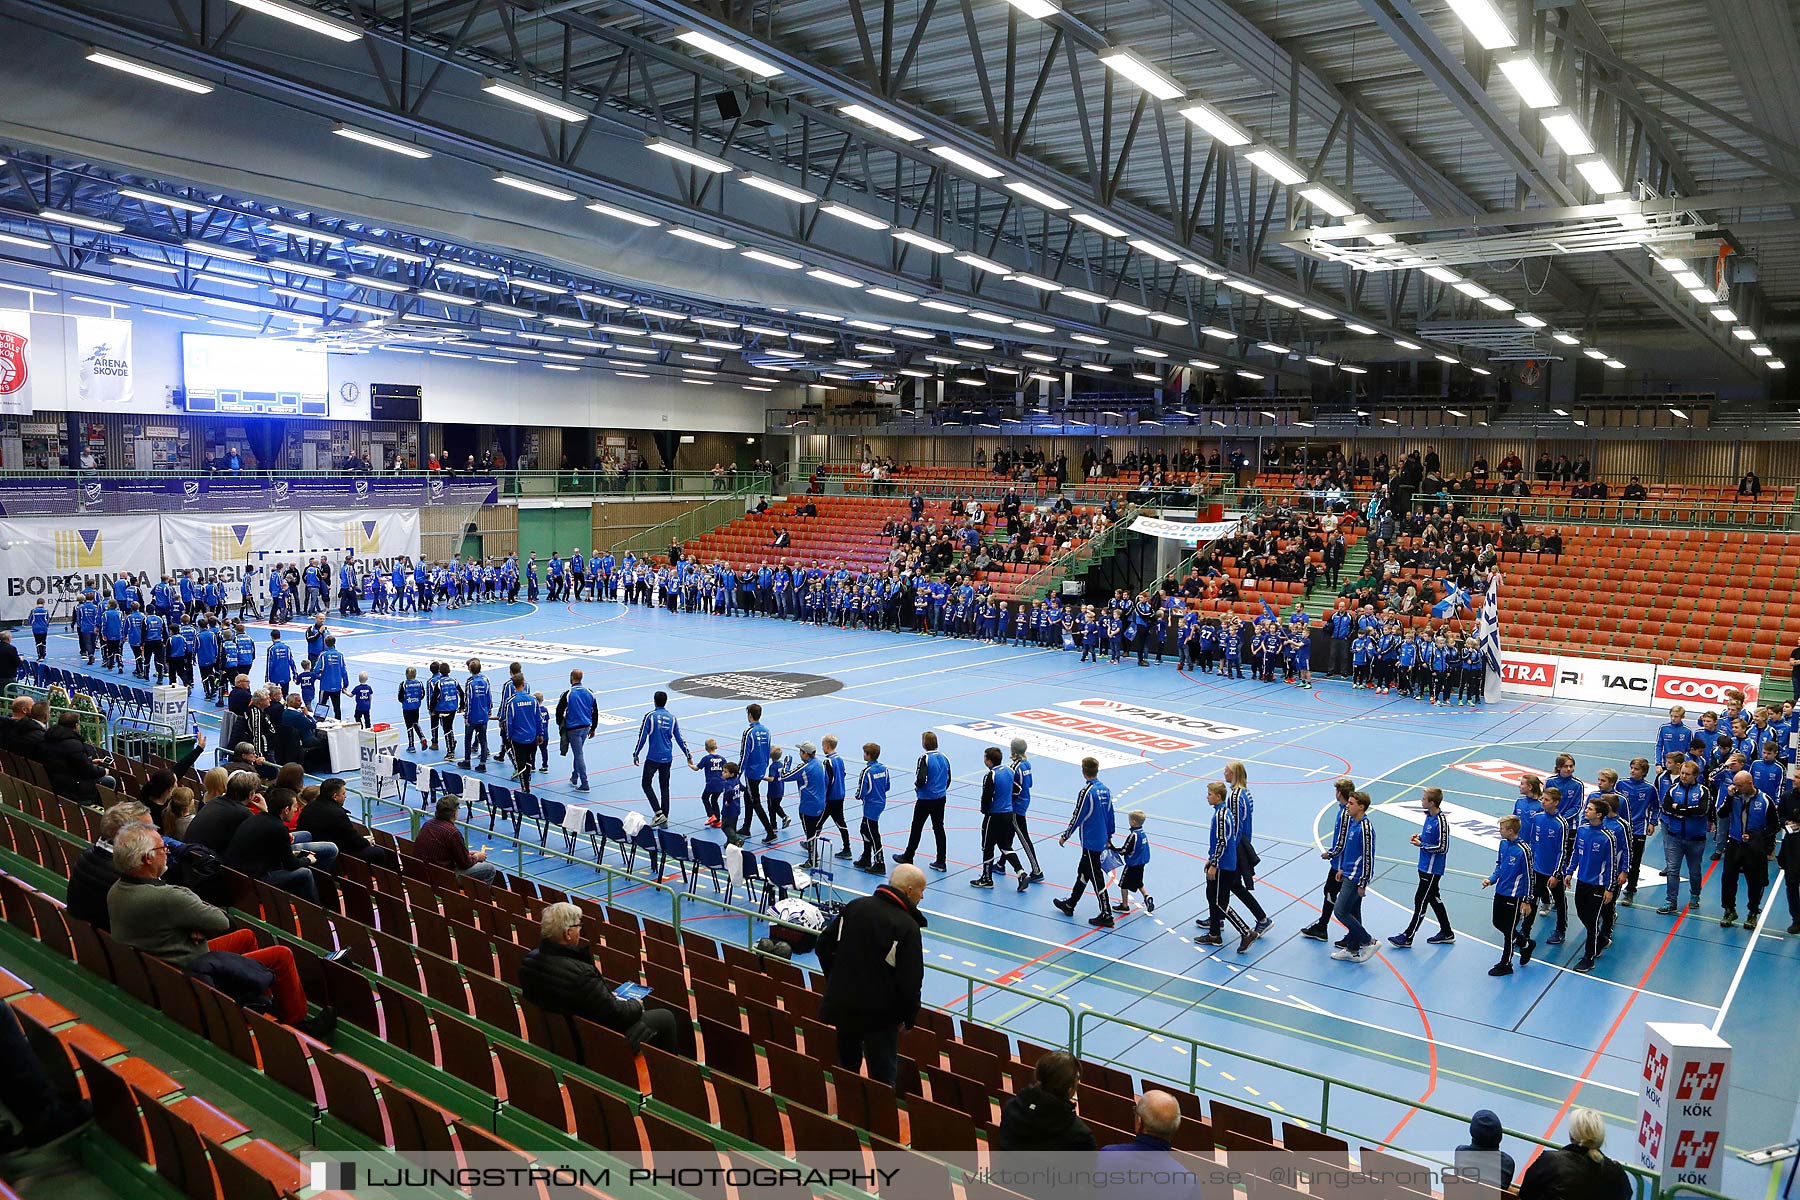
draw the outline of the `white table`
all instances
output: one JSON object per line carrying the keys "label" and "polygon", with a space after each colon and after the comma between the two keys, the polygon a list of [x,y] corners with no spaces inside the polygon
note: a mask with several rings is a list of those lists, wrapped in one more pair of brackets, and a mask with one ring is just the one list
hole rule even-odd
{"label": "white table", "polygon": [[334,776],[360,770],[360,724],[353,721],[327,721],[319,723],[318,728],[326,742],[329,767]]}

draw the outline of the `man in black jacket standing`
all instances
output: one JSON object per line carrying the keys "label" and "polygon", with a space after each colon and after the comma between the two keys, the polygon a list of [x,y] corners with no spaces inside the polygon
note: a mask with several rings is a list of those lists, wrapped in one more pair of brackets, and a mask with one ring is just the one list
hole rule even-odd
{"label": "man in black jacket standing", "polygon": [[861,1070],[866,1059],[870,1078],[894,1085],[898,1070],[898,1043],[901,1027],[912,1027],[920,1006],[923,974],[922,931],[927,921],[917,907],[926,891],[926,876],[920,868],[907,864],[896,867],[888,881],[869,896],[852,901],[818,939],[817,956],[827,978],[819,1017],[837,1027],[839,1063],[851,1070]]}
{"label": "man in black jacket standing", "polygon": [[541,916],[541,940],[538,949],[528,954],[520,965],[519,982],[523,998],[550,1013],[585,1018],[626,1035],[635,1047],[644,1042],[670,1052],[677,1050],[676,1016],[666,1009],[647,1009],[640,1000],[623,1000],[617,997],[599,973],[591,951],[581,940],[582,911],[571,903],[558,903],[547,906]]}

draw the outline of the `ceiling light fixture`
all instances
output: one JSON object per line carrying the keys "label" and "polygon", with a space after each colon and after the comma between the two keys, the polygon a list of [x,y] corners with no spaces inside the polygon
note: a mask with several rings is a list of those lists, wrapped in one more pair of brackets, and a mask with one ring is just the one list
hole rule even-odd
{"label": "ceiling light fixture", "polygon": [[1498,59],[1496,65],[1507,78],[1525,106],[1532,109],[1553,108],[1560,102],[1557,91],[1529,52]]}
{"label": "ceiling light fixture", "polygon": [[492,177],[493,182],[535,195],[562,202],[572,201],[578,198],[574,192],[504,172],[499,172]]}
{"label": "ceiling light fixture", "polygon": [[1121,48],[1112,48],[1097,55],[1106,67],[1159,100],[1172,100],[1182,98],[1187,91],[1184,87],[1129,50]]}
{"label": "ceiling light fixture", "polygon": [[1119,238],[1124,238],[1129,235],[1126,230],[1107,221],[1103,218],[1092,214],[1077,212],[1069,214],[1071,220],[1095,231],[1110,237]]}
{"label": "ceiling light fixture", "polygon": [[1448,6],[1482,47],[1490,50],[1507,48],[1516,44],[1516,40],[1505,19],[1491,0],[1447,0]]}
{"label": "ceiling light fixture", "polygon": [[1249,144],[1252,139],[1243,129],[1208,103],[1196,102],[1179,109],[1180,114],[1190,122],[1207,133],[1216,141],[1225,146],[1234,147]]}
{"label": "ceiling light fixture", "polygon": [[64,212],[55,209],[45,208],[38,211],[38,218],[41,220],[99,232],[122,233],[126,227],[118,223]]}
{"label": "ceiling light fixture", "polygon": [[1565,331],[1555,331],[1552,335],[1554,340],[1561,344],[1569,346],[1576,346],[1580,344],[1580,339],[1573,335]]}
{"label": "ceiling light fixture", "polygon": [[145,79],[199,95],[209,94],[214,90],[212,86],[182,74],[168,70],[97,47],[89,46],[85,57],[88,61]]}
{"label": "ceiling light fixture", "polygon": [[1300,196],[1308,200],[1316,207],[1332,216],[1341,218],[1351,216],[1355,211],[1355,207],[1323,185],[1315,183],[1299,189]]}
{"label": "ceiling light fixture", "polygon": [[1260,147],[1245,155],[1246,160],[1279,183],[1291,186],[1305,181],[1306,174],[1270,147]]}
{"label": "ceiling light fixture", "polygon": [[773,179],[751,173],[738,176],[739,181],[745,185],[797,204],[803,205],[817,203],[818,197],[804,190]]}
{"label": "ceiling light fixture", "polygon": [[833,202],[825,204],[820,208],[821,212],[869,230],[884,231],[889,228],[888,223],[852,207]]}
{"label": "ceiling light fixture", "polygon": [[671,228],[667,231],[672,236],[718,250],[731,250],[736,248],[736,244],[728,240],[697,231],[680,228]]}
{"label": "ceiling light fixture", "polygon": [[895,239],[937,254],[949,253],[955,249],[954,245],[909,229],[896,229],[891,233]]}
{"label": "ceiling light fixture", "polygon": [[923,140],[925,135],[881,112],[858,103],[840,105],[839,112],[864,124],[907,142],[917,142]]}
{"label": "ceiling light fixture", "polygon": [[761,78],[770,78],[784,73],[782,68],[736,46],[698,30],[688,30],[677,35],[676,39],[743,69]]}
{"label": "ceiling light fixture", "polygon": [[784,270],[795,270],[803,267],[804,263],[800,261],[791,259],[758,249],[748,249],[740,251],[742,256],[751,260]]}
{"label": "ceiling light fixture", "polygon": [[1162,262],[1169,263],[1177,262],[1180,256],[1146,239],[1140,238],[1133,238],[1127,243],[1133,248]]}
{"label": "ceiling light fixture", "polygon": [[1055,211],[1063,211],[1072,208],[1070,204],[1026,181],[1016,180],[1003,185],[1010,191],[1047,209]]}
{"label": "ceiling light fixture", "polygon": [[997,179],[1004,173],[979,159],[951,146],[940,145],[929,148],[931,153],[984,179]]}
{"label": "ceiling light fixture", "polygon": [[165,195],[157,192],[125,187],[121,187],[116,190],[120,196],[136,200],[142,203],[158,205],[178,211],[200,214],[204,214],[210,211],[208,207]]}
{"label": "ceiling light fixture", "polygon": [[589,211],[644,228],[660,228],[661,221],[612,205],[596,201],[586,206]]}
{"label": "ceiling light fixture", "polygon": [[728,161],[666,138],[652,136],[644,144],[647,149],[690,166],[716,174],[724,174],[736,169]]}
{"label": "ceiling light fixture", "polygon": [[345,43],[361,40],[362,33],[358,28],[304,9],[274,0],[230,0],[234,4]]}
{"label": "ceiling light fixture", "polygon": [[1612,196],[1625,191],[1625,186],[1611,166],[1602,158],[1598,156],[1576,161],[1576,168],[1593,192],[1602,196]]}
{"label": "ceiling light fixture", "polygon": [[431,152],[401,141],[341,123],[333,124],[332,132],[336,135],[359,143],[418,160],[428,159],[432,156]]}

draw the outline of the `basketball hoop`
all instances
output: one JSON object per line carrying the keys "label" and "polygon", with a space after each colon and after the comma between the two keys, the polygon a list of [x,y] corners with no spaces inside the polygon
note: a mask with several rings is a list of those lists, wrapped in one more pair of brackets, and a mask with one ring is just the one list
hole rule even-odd
{"label": "basketball hoop", "polygon": [[1534,360],[1528,360],[1520,369],[1517,376],[1519,382],[1523,385],[1529,387],[1534,386],[1539,382],[1542,373],[1539,364]]}
{"label": "basketball hoop", "polygon": [[1716,254],[1712,290],[1717,294],[1720,305],[1729,304],[1730,288],[1726,270],[1728,257],[1736,252],[1730,244],[1721,243]]}

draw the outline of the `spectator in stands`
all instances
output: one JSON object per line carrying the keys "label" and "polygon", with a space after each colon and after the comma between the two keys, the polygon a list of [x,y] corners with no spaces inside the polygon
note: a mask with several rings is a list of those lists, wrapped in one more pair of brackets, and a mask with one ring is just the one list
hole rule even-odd
{"label": "spectator in stands", "polygon": [[[242,727],[251,705],[252,695],[249,675],[241,674],[234,677],[230,691],[224,699],[227,715],[223,727],[230,735],[221,737],[221,741],[234,744],[247,740]],[[215,708],[220,703],[215,698]]]}
{"label": "spectator in stands", "polygon": [[0,1005],[0,1059],[7,1067],[0,1075],[0,1103],[16,1121],[19,1128],[0,1133],[0,1157],[52,1147],[85,1128],[94,1117],[90,1102],[63,1097],[42,1066],[10,1006]]}
{"label": "spectator in stands", "polygon": [[201,778],[201,794],[198,803],[202,807],[225,794],[230,774],[228,767],[216,766],[207,771]]}
{"label": "spectator in stands", "polygon": [[1641,482],[1640,478],[1632,475],[1622,494],[1623,500],[1630,502],[1641,502],[1647,499],[1647,490]]}
{"label": "spectator in stands", "polygon": [[318,889],[310,869],[321,859],[311,851],[295,849],[293,836],[286,823],[290,811],[297,805],[298,797],[291,789],[277,787],[267,792],[267,811],[253,812],[237,826],[222,856],[225,865],[251,878],[267,882],[313,903],[318,903]]}
{"label": "spectator in stands", "polygon": [[1510,1186],[1515,1172],[1515,1164],[1511,1155],[1501,1149],[1503,1129],[1500,1119],[1492,1110],[1482,1109],[1474,1114],[1469,1125],[1470,1143],[1456,1148],[1454,1166],[1464,1179],[1473,1180],[1504,1190]]}
{"label": "spectator in stands", "polygon": [[1752,470],[1745,472],[1738,484],[1737,493],[1740,497],[1755,499],[1760,497],[1761,488],[1759,476]]}
{"label": "spectator in stands", "polygon": [[1092,1131],[1076,1114],[1073,1097],[1080,1077],[1080,1062],[1067,1052],[1051,1051],[1040,1056],[1035,1065],[1036,1082],[1009,1098],[1003,1106],[998,1143],[1000,1151],[1094,1151],[1097,1147]]}
{"label": "spectator in stands", "polygon": [[1172,1140],[1181,1122],[1180,1108],[1174,1096],[1162,1090],[1148,1090],[1137,1099],[1134,1115],[1134,1138],[1128,1142],[1110,1144],[1102,1148],[1104,1152],[1125,1152],[1133,1155],[1130,1165],[1134,1171],[1156,1173],[1132,1194],[1154,1200],[1158,1197],[1192,1197],[1197,1200],[1200,1194],[1197,1181],[1174,1157]]}
{"label": "spectator in stands", "polygon": [[110,931],[107,895],[120,876],[114,865],[113,844],[121,831],[131,825],[152,824],[151,812],[145,805],[134,801],[125,801],[112,806],[102,815],[100,837],[77,858],[70,875],[66,893],[66,913],[88,922],[96,928]]}
{"label": "spectator in stands", "polygon": [[789,533],[785,528],[777,527],[775,533],[772,544],[773,548],[785,548],[791,545],[791,537]]}
{"label": "spectator in stands", "polygon": [[260,779],[273,781],[278,773],[278,766],[268,761],[250,742],[239,742],[234,748],[230,759],[224,764],[225,768],[231,775],[244,774],[254,774]]}
{"label": "spectator in stands", "polygon": [[33,702],[29,696],[18,696],[13,699],[4,717],[0,717],[0,748],[12,751],[12,738],[15,731],[20,728],[20,722],[29,720]]}
{"label": "spectator in stands", "polygon": [[46,701],[33,701],[28,697],[19,697],[14,700],[12,722],[5,731],[6,737],[4,748],[22,757],[36,761],[40,759],[49,719],[49,707]]}
{"label": "spectator in stands", "polygon": [[117,782],[106,772],[107,754],[86,742],[82,735],[80,713],[70,710],[59,714],[56,723],[46,731],[39,753],[54,792],[59,795],[91,807],[99,805],[99,786],[114,787]]}
{"label": "spectator in stands", "polygon": [[671,1053],[678,1049],[676,1016],[666,1009],[647,1009],[641,1000],[621,1000],[601,976],[590,949],[581,938],[582,912],[576,905],[564,902],[547,905],[541,915],[541,939],[538,948],[527,955],[518,969],[522,998],[553,1014],[584,1018],[626,1035],[635,1049],[644,1042]]}
{"label": "spectator in stands", "polygon": [[446,796],[438,801],[433,818],[422,825],[414,842],[413,856],[421,860],[485,882],[495,882],[499,876],[498,868],[487,861],[487,849],[471,852],[455,823],[461,800],[453,796]]}
{"label": "spectator in stands", "polygon": [[175,788],[171,794],[164,815],[163,825],[166,836],[178,841],[184,839],[185,831],[197,809],[197,800],[192,789],[184,786]]}
{"label": "spectator in stands", "polygon": [[150,809],[153,821],[160,828],[165,828],[164,819],[167,807],[176,787],[175,775],[167,769],[157,769],[150,773],[138,790],[137,800]]}
{"label": "spectator in stands", "polygon": [[10,632],[0,632],[0,687],[13,682],[23,670],[23,660],[17,649],[13,644]]}
{"label": "spectator in stands", "polygon": [[282,732],[284,752],[281,756],[287,762],[297,762],[304,767],[325,747],[325,737],[318,730],[316,721],[306,709],[302,697],[297,693],[288,696],[279,717],[279,726]]}
{"label": "spectator in stands", "polygon": [[207,803],[189,824],[187,840],[206,846],[216,854],[222,855],[240,825],[252,815],[251,805],[263,786],[260,776],[249,771],[240,771],[230,777],[225,794]]}
{"label": "spectator in stands", "polygon": [[1567,1128],[1569,1144],[1558,1150],[1541,1154],[1525,1171],[1518,1190],[1518,1200],[1627,1200],[1633,1193],[1630,1178],[1621,1166],[1601,1153],[1605,1137],[1605,1119],[1597,1110],[1578,1107],[1571,1115]]}
{"label": "spectator in stands", "polygon": [[351,819],[344,806],[345,784],[339,777],[325,779],[319,786],[317,798],[306,804],[299,814],[296,830],[296,841],[332,843],[343,854],[351,855],[373,864],[394,869],[399,865],[396,855],[385,847],[375,845],[368,838],[366,828]]}
{"label": "spectator in stands", "polygon": [[227,912],[203,901],[189,889],[163,882],[168,850],[161,835],[153,827],[141,824],[123,828],[114,844],[114,864],[120,875],[107,897],[113,939],[211,981],[228,995],[243,996],[241,959],[249,959],[272,974],[273,1012],[277,1019],[321,1039],[329,1037],[336,1019],[327,1007],[315,1018],[307,1018],[307,1001],[291,950],[285,946],[258,947],[254,930],[232,930]]}
{"label": "spectator in stands", "polygon": [[898,1073],[898,1044],[901,1028],[913,1026],[919,1007],[923,980],[922,929],[927,921],[917,908],[928,886],[923,870],[904,863],[872,895],[852,900],[818,940],[817,957],[827,979],[819,1017],[837,1028],[839,1063],[851,1070],[861,1070],[866,1058],[870,1077],[893,1086]]}

